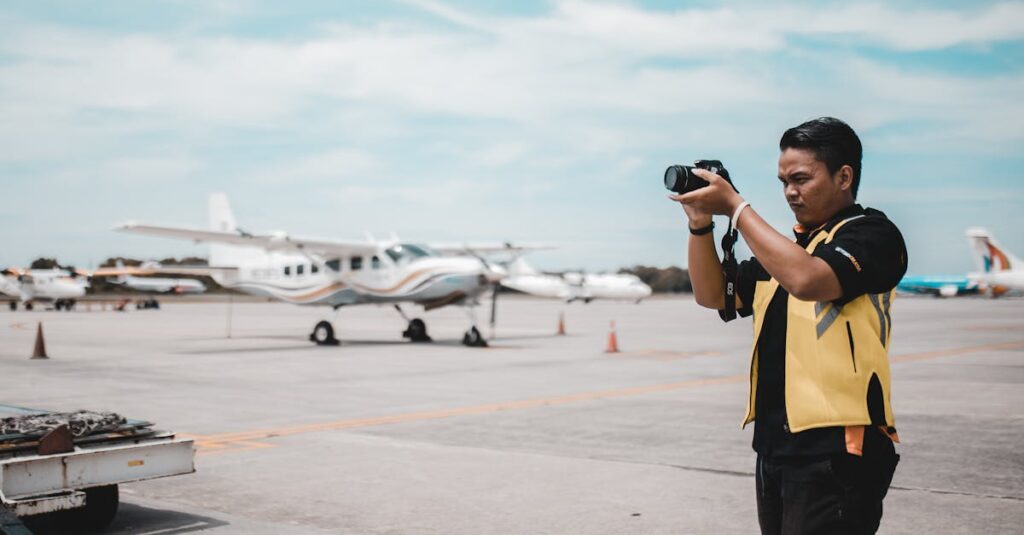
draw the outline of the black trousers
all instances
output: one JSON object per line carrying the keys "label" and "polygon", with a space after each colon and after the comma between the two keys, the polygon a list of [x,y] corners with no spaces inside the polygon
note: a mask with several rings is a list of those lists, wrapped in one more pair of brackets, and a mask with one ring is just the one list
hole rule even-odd
{"label": "black trousers", "polygon": [[847,534],[851,535],[874,534],[878,529],[882,514],[882,503],[890,484],[899,459],[890,440],[875,429],[866,429],[863,456],[859,457],[845,453],[824,457],[808,457],[774,458],[758,455],[756,469],[756,485],[758,516],[762,535],[776,535]]}

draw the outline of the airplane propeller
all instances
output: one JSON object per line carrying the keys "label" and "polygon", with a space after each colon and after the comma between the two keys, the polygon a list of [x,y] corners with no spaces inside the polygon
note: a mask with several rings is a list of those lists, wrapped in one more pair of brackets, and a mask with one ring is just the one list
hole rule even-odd
{"label": "airplane propeller", "polygon": [[[493,340],[496,324],[496,316],[498,295],[500,288],[500,279],[496,277],[488,277],[492,291],[491,300],[491,306],[489,322],[491,337]],[[492,264],[483,256],[477,253],[471,249],[467,248],[466,252],[475,258],[479,260],[486,271],[493,274],[499,274],[503,271],[499,267]]]}

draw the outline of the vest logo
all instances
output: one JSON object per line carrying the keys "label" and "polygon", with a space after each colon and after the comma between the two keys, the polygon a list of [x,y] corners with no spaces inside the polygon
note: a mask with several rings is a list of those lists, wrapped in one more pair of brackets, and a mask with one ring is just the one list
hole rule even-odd
{"label": "vest logo", "polygon": [[847,257],[851,262],[857,271],[861,273],[862,269],[856,258],[851,254],[840,246],[836,246],[835,250],[840,253]]}

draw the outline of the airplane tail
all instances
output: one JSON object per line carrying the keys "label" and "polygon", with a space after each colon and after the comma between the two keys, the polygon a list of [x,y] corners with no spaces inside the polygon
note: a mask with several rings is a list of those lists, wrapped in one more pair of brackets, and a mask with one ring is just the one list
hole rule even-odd
{"label": "airplane tail", "polygon": [[127,282],[128,278],[124,271],[125,267],[123,262],[120,258],[116,261],[115,265],[117,269],[120,273],[115,278],[114,282],[119,284],[123,284]]}
{"label": "airplane tail", "polygon": [[[209,197],[208,206],[209,226],[210,230],[225,232],[234,232],[238,231],[237,223],[225,193],[212,193]],[[235,245],[216,243],[210,243],[209,248],[209,265],[215,267],[229,267],[236,266],[249,255],[245,249]]]}
{"label": "airplane tail", "polygon": [[520,256],[516,256],[513,260],[509,262],[507,268],[509,276],[514,277],[524,275],[534,275],[538,272]]}
{"label": "airplane tail", "polygon": [[1004,250],[985,228],[969,228],[966,233],[971,244],[972,250],[980,272],[989,273],[1019,269],[1024,263],[1012,254]]}

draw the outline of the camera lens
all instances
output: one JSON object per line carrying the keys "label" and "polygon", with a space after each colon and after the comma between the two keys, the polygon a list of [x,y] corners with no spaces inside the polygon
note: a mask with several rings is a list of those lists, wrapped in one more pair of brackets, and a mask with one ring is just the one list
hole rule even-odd
{"label": "camera lens", "polygon": [[664,181],[666,189],[679,193],[683,193],[685,190],[685,186],[689,175],[689,171],[686,166],[678,165],[672,165],[667,168],[665,172]]}

